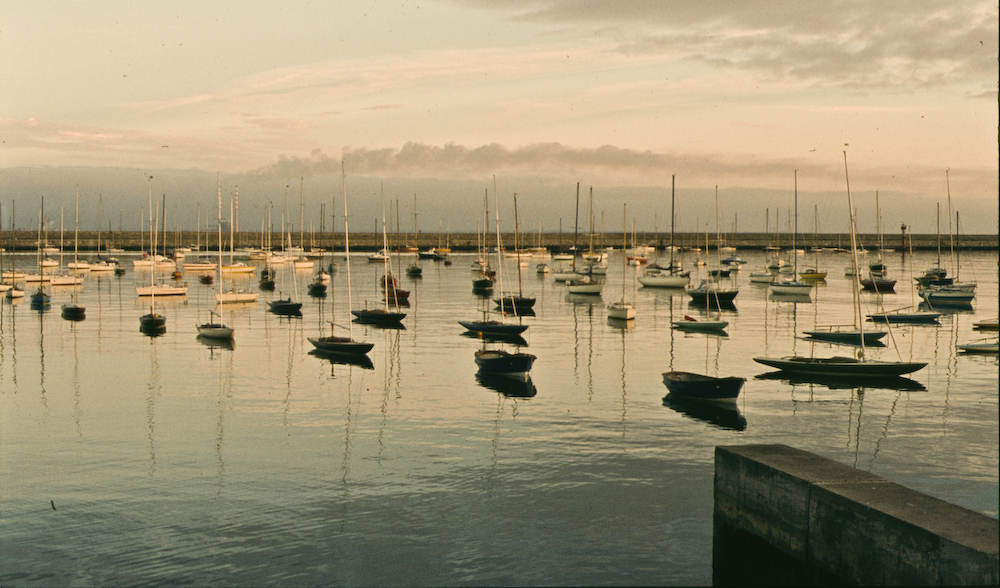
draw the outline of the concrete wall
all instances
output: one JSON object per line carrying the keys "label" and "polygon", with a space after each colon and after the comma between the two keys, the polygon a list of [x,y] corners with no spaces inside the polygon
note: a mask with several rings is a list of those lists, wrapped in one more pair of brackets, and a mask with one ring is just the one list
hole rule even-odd
{"label": "concrete wall", "polygon": [[[715,457],[715,535],[713,560],[718,584],[753,582],[752,577],[767,582],[873,585],[997,585],[1000,580],[1000,528],[997,520],[903,487],[879,477],[785,445],[717,446]],[[738,557],[748,538],[766,542],[782,561],[805,566],[789,574],[773,573],[769,576],[751,568],[773,564],[764,557]]]}

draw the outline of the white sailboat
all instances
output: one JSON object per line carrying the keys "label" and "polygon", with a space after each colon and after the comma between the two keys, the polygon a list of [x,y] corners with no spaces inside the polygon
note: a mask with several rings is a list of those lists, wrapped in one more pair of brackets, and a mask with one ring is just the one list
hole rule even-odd
{"label": "white sailboat", "polygon": [[[588,266],[586,273],[578,273],[576,278],[569,280],[565,282],[568,292],[572,294],[600,295],[605,281],[598,270],[592,264]],[[593,251],[593,193],[591,186],[590,193],[590,250]]]}
{"label": "white sailboat", "polygon": [[623,204],[623,234],[622,263],[623,272],[622,283],[622,297],[620,301],[614,302],[608,305],[607,310],[609,319],[622,320],[630,320],[635,318],[636,314],[636,309],[632,304],[625,301],[626,285],[626,273],[628,264],[626,251],[627,243],[627,204]]}
{"label": "white sailboat", "polygon": [[156,230],[156,220],[152,216],[151,190],[150,193],[150,210],[151,254],[150,259],[154,260],[151,264],[147,266],[151,275],[150,286],[136,286],[135,289],[138,296],[149,296],[153,298],[156,296],[181,296],[186,295],[188,288],[186,282],[181,285],[176,285],[165,283],[156,283],[155,276],[160,263],[155,258],[159,257],[172,265],[174,263],[165,257],[156,255],[155,253],[158,234]]}
{"label": "white sailboat", "polygon": [[[236,290],[231,280],[230,288],[224,292],[221,288],[222,276],[222,244],[220,239],[219,247],[220,251],[219,255],[220,261],[219,265],[220,269],[219,277],[220,287],[215,296],[217,301],[221,302],[238,303],[243,303],[256,302],[259,296],[258,292],[245,289]],[[233,204],[233,200],[231,197],[230,218],[230,257],[229,268],[237,267],[233,261],[233,245],[234,241],[233,232],[234,219]],[[229,274],[246,273],[241,271],[237,272],[230,271]],[[250,273],[254,270],[254,266],[250,266]],[[219,197],[221,200],[221,187],[219,190]],[[220,221],[220,235],[221,233],[221,219]]]}
{"label": "white sailboat", "polygon": [[798,260],[798,256],[796,248],[798,215],[797,210],[797,170],[795,170],[795,190],[794,188],[795,208],[794,227],[792,243],[793,269],[791,280],[777,280],[771,283],[770,288],[773,294],[808,296],[811,292],[813,284],[800,281],[795,278],[798,273],[797,264]]}
{"label": "white sailboat", "polygon": [[675,262],[674,253],[676,249],[674,245],[674,224],[675,212],[674,207],[675,199],[674,182],[675,176],[672,176],[671,203],[671,237],[670,250],[671,254],[669,266],[664,268],[655,264],[649,265],[644,274],[637,279],[641,285],[648,287],[683,288],[689,284],[690,277],[688,272],[683,272],[681,267]]}
{"label": "white sailboat", "polygon": [[[234,332],[233,328],[225,325],[223,321],[224,305],[226,300],[222,295],[222,279],[221,270],[223,261],[222,256],[221,210],[221,180],[220,178],[217,190],[218,208],[218,243],[219,291],[216,296],[219,304],[218,322],[209,321],[195,326],[199,335],[206,338],[227,340],[232,339]],[[214,311],[209,310],[210,314],[215,314]]]}

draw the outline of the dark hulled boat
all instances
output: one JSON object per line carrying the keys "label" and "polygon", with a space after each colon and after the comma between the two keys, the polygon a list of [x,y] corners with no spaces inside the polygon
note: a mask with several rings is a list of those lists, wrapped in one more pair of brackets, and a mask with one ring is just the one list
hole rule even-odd
{"label": "dark hulled boat", "polygon": [[671,394],[688,399],[697,400],[723,401],[734,402],[746,379],[739,377],[725,377],[721,378],[687,372],[674,371],[663,373],[663,382]]}

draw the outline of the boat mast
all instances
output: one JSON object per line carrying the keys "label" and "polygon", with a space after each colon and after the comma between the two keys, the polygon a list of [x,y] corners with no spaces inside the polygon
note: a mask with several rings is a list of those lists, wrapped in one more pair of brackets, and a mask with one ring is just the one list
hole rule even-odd
{"label": "boat mast", "polygon": [[[627,203],[623,203],[623,208],[623,259],[623,269],[622,292],[622,297],[621,302],[624,307],[625,302],[626,282],[625,274],[627,267]],[[673,240],[673,229],[671,232],[671,250],[672,252]],[[673,259],[671,259],[671,266],[673,266]],[[673,205],[672,207],[672,215],[673,213]]]}
{"label": "boat mast", "polygon": [[503,308],[503,302],[502,267],[502,250],[500,237],[499,220],[499,205],[494,175],[494,185],[495,209],[496,220],[495,225],[497,245],[497,264],[496,274],[498,286],[500,291],[501,307],[501,313]]}
{"label": "boat mast", "polygon": [[854,309],[852,320],[858,325],[860,337],[861,357],[863,359],[865,355],[865,348],[863,326],[863,322],[861,318],[859,274],[857,255],[857,248],[856,211],[853,205],[853,200],[849,185],[849,176],[848,172],[846,151],[843,152],[845,167],[845,176],[849,206],[850,218],[852,262],[853,275],[852,278],[852,298]]}
{"label": "boat mast", "polygon": [[[518,279],[519,291],[518,296],[519,298],[523,297],[521,271],[520,259],[519,238],[518,218],[516,200],[516,191],[513,196],[515,219],[515,233],[514,237],[515,241],[515,251],[517,255]],[[501,293],[501,302],[502,300],[502,291]]]}
{"label": "boat mast", "polygon": [[[218,220],[217,224],[218,238],[218,279],[219,285],[220,325],[224,325],[223,316],[223,310],[224,298],[222,288],[223,247],[222,242],[221,215],[222,211],[221,204],[221,172],[217,172],[217,210]],[[200,204],[199,206],[199,216],[200,214]]]}
{"label": "boat mast", "polygon": [[304,254],[304,241],[303,237],[304,225],[304,178],[300,176],[300,248]]}
{"label": "boat mast", "polygon": [[154,231],[155,227],[153,217],[153,212],[151,196],[151,181],[154,177],[149,175],[148,186],[149,212],[150,242],[151,248],[151,254],[150,259],[151,263],[150,270],[151,295],[150,300],[150,313],[155,319],[155,282],[154,280],[156,264],[155,257],[155,248]]}
{"label": "boat mast", "polygon": [[952,216],[952,212],[950,192],[950,182],[949,175],[950,167],[946,171],[946,183],[948,207],[949,229],[949,238],[951,254],[951,263],[956,273],[956,277],[957,279],[958,268],[955,259],[954,235],[951,218]]}
{"label": "boat mast", "polygon": [[[388,311],[389,287],[395,288],[395,285],[393,284],[394,278],[390,277],[391,271],[391,266],[389,263],[389,251],[386,234],[386,227],[384,188],[380,183],[380,187],[382,206],[382,225],[383,251],[385,254],[383,261],[384,272],[383,279],[384,302],[386,311]],[[393,298],[395,302],[395,290],[393,290]]]}
{"label": "boat mast", "polygon": [[577,182],[576,191],[576,208],[574,228],[574,237],[572,253],[573,253],[572,264],[573,271],[576,272],[577,237],[579,225],[579,182]]}
{"label": "boat mast", "polygon": [[798,279],[797,276],[798,275],[797,268],[798,253],[796,248],[797,234],[798,211],[797,204],[798,204],[797,197],[797,168],[794,172],[794,212],[795,210],[794,227],[792,245],[793,265],[794,281]]}
{"label": "boat mast", "polygon": [[[671,199],[671,227],[670,250],[670,271],[671,273],[675,272],[674,261],[674,249],[675,251],[674,242],[675,234],[674,230],[675,214],[675,175],[672,174]],[[625,225],[623,225],[623,249],[626,245],[624,235]]]}
{"label": "boat mast", "polygon": [[939,270],[940,268],[941,241],[940,236],[940,203],[938,202],[936,207],[937,213],[937,266]]}
{"label": "boat mast", "polygon": [[[347,287],[349,306],[349,310],[352,306],[351,283],[351,269],[349,243],[348,212],[347,205],[346,176],[344,162],[342,158],[342,178],[344,202],[345,244],[345,256],[347,267]],[[353,340],[353,321],[348,321],[350,338]]]}

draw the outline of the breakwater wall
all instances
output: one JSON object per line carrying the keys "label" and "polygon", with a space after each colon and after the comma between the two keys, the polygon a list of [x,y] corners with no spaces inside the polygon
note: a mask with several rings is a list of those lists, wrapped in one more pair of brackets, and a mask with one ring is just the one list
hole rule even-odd
{"label": "breakwater wall", "polygon": [[[463,233],[441,236],[428,234],[389,236],[390,246],[394,249],[401,244],[415,246],[422,250],[449,245],[453,251],[475,251],[480,241],[476,234]],[[707,237],[707,246],[728,245],[747,250],[762,249],[769,246],[791,247],[791,239],[787,235],[776,242],[774,235],[759,233],[741,233],[718,240],[713,234]],[[158,249],[166,243],[166,248],[187,247],[200,243],[202,247],[214,248],[218,238],[216,233],[184,231],[158,236]],[[104,232],[101,236],[101,249],[109,246],[131,251],[149,249],[149,235],[126,231],[112,233]],[[573,234],[546,233],[521,237],[520,246],[525,247],[545,247],[553,251],[566,250],[573,245]],[[39,240],[36,231],[4,231],[1,245],[8,250],[27,252],[37,250]],[[906,249],[911,243],[914,250],[937,250],[939,237],[932,235],[908,235],[905,247],[901,235],[883,237],[885,248]],[[846,234],[821,234],[799,238],[798,247],[850,248],[850,236]],[[955,246],[964,250],[1000,250],[999,235],[962,235]],[[344,234],[304,235],[302,243],[306,249],[314,247],[329,250],[332,244],[338,252],[344,249]],[[382,248],[382,234],[370,233],[351,233],[350,242],[352,250],[371,251]],[[232,239],[236,247],[259,247],[268,240],[259,233],[236,233]],[[675,234],[674,243],[680,247],[706,247],[706,237],[702,234]],[[662,234],[637,236],[637,242],[665,249],[670,243],[670,234]],[[98,236],[96,231],[80,231],[79,236],[79,251],[97,250]],[[620,247],[622,243],[620,234],[594,235],[594,248]],[[859,242],[868,249],[876,249],[878,241],[877,235],[862,235]],[[63,251],[73,251],[73,232],[66,232],[62,239]],[[505,247],[513,250],[514,234],[500,235]],[[282,234],[276,233],[269,238],[275,249],[280,248]],[[579,248],[587,249],[591,238],[578,236],[577,241]],[[48,245],[59,247],[59,236],[49,234]],[[949,238],[943,235],[940,240],[943,252],[949,249]],[[292,235],[292,244],[300,245],[299,235]],[[228,249],[229,235],[224,232],[223,239]]]}
{"label": "breakwater wall", "polygon": [[998,569],[998,520],[897,485],[880,477],[786,445],[717,446],[715,456],[713,558],[713,585],[779,584],[784,585],[997,585],[1000,580]]}

